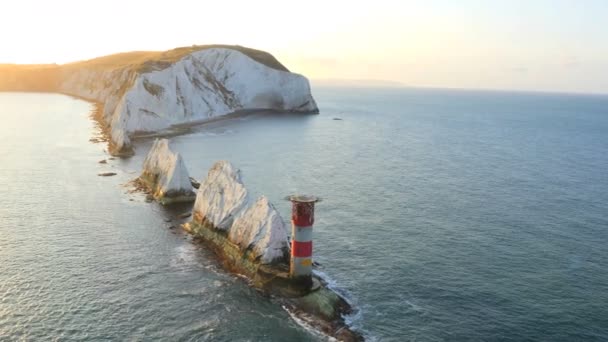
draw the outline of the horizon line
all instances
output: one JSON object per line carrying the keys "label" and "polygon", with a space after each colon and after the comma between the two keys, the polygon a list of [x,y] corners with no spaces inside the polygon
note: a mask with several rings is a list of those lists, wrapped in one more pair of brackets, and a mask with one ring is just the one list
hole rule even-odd
{"label": "horizon line", "polygon": [[[438,90],[465,91],[469,91],[522,93],[554,94],[567,95],[608,96],[608,92],[569,91],[551,90],[525,89],[494,88],[458,87],[423,85],[415,85],[409,84],[399,81],[389,80],[365,79],[355,78],[351,79],[345,78],[309,78],[311,83],[328,81],[362,83],[360,84],[344,85],[320,84],[319,86],[331,87],[362,88],[381,88],[404,89]],[[374,86],[373,82],[379,83]],[[385,86],[381,85],[386,82]],[[365,82],[369,82],[369,84],[365,84]]]}

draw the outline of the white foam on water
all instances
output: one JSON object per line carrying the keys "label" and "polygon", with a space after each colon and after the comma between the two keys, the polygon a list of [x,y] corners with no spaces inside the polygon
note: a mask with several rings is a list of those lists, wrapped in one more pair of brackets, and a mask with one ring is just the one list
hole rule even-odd
{"label": "white foam on water", "polygon": [[282,308],[287,312],[294,322],[312,335],[318,338],[324,339],[324,340],[333,342],[338,340],[320,331],[307,322],[289,309],[289,308],[282,304]]}
{"label": "white foam on water", "polygon": [[358,306],[356,300],[349,291],[340,287],[336,281],[324,272],[319,270],[313,270],[314,275],[322,279],[327,284],[327,288],[337,293],[353,308],[353,312],[351,314],[342,316],[347,326],[361,333],[364,337],[366,341],[378,341],[377,337],[371,335],[361,327],[364,314],[362,308]]}
{"label": "white foam on water", "polygon": [[419,312],[425,312],[426,310],[422,307],[416,304],[409,300],[404,300],[404,302],[412,311]]}
{"label": "white foam on water", "polygon": [[357,303],[354,298],[347,290],[340,287],[337,282],[324,272],[319,270],[313,270],[313,274],[322,279],[326,283],[328,288],[339,294],[341,296],[346,300],[348,304],[353,305]]}
{"label": "white foam on water", "polygon": [[171,268],[186,272],[192,269],[201,266],[197,257],[197,251],[195,247],[190,244],[183,244],[176,247],[173,252],[170,259],[169,264]]}

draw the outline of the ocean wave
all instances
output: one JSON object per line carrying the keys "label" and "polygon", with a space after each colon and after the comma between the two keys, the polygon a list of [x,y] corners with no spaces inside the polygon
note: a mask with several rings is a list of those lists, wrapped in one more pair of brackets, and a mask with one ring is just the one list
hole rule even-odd
{"label": "ocean wave", "polygon": [[348,315],[342,315],[347,326],[359,332],[364,336],[365,340],[373,342],[378,341],[377,337],[373,336],[370,332],[362,328],[362,325],[364,316],[363,309],[358,304],[356,297],[346,289],[340,287],[337,281],[322,271],[318,270],[313,270],[313,274],[323,280],[328,288],[337,293],[353,308],[353,312]]}
{"label": "ocean wave", "polygon": [[299,317],[296,313],[292,311],[286,306],[282,304],[282,308],[287,312],[294,322],[305,330],[312,335],[318,338],[333,342],[338,340],[330,336],[325,334],[311,325],[303,319]]}

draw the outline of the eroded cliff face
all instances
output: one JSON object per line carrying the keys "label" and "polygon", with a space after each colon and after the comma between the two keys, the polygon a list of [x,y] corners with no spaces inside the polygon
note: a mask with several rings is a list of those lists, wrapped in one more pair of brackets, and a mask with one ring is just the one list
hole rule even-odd
{"label": "eroded cliff face", "polygon": [[182,202],[193,201],[195,196],[190,180],[189,174],[181,155],[171,150],[167,139],[156,139],[144,161],[142,174],[139,179],[149,188],[154,197],[162,203]]}
{"label": "eroded cliff face", "polygon": [[96,101],[104,104],[103,119],[109,128],[114,151],[128,151],[131,145],[129,137],[132,133],[158,131],[176,124],[198,122],[242,110],[263,109],[298,112],[318,112],[317,106],[311,94],[308,80],[303,76],[268,66],[235,49],[225,48],[208,48],[187,54],[175,62],[151,64],[144,68],[133,69],[130,65],[119,68],[109,68],[80,66],[63,68],[59,91]]}

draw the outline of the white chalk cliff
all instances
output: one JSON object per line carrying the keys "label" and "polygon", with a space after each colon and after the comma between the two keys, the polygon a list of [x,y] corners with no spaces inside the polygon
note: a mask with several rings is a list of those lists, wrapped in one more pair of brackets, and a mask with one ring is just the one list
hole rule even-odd
{"label": "white chalk cliff", "polygon": [[59,88],[61,92],[104,103],[103,120],[109,127],[114,150],[130,149],[130,135],[137,132],[148,132],[162,130],[176,124],[198,122],[242,110],[265,109],[298,112],[317,112],[317,106],[311,94],[309,83],[304,76],[290,72],[277,62],[282,68],[263,62],[246,51],[257,51],[244,48],[212,47],[191,51],[170,62],[154,60],[147,61],[135,68],[131,65],[116,67],[104,67],[99,61],[95,64],[85,62],[77,66],[63,68]]}
{"label": "white chalk cliff", "polygon": [[280,215],[274,207],[265,196],[262,196],[250,207],[237,217],[229,231],[229,239],[243,250],[249,249],[254,253],[254,257],[260,259],[263,264],[270,264],[281,259],[283,261],[289,250],[289,246],[286,226]]}
{"label": "white chalk cliff", "polygon": [[150,150],[143,163],[143,172],[141,177],[150,185],[153,195],[157,198],[171,197],[192,198],[195,196],[190,180],[189,174],[181,155],[172,151],[169,146],[169,141],[166,139],[157,139]]}
{"label": "white chalk cliff", "polygon": [[193,212],[195,216],[199,216],[215,228],[226,231],[231,227],[235,217],[248,205],[248,193],[241,180],[240,171],[232,166],[228,161],[219,161],[213,165],[204,181],[200,186],[197,192]]}

